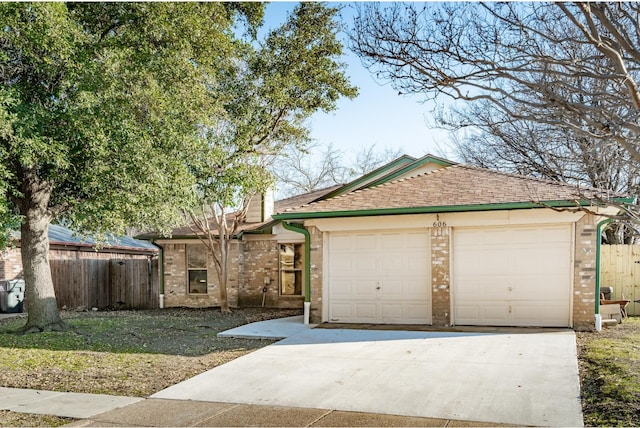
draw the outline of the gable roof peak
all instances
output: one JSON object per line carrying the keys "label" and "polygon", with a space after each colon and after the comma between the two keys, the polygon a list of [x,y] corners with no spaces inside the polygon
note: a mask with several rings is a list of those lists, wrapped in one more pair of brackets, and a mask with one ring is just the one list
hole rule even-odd
{"label": "gable roof peak", "polygon": [[412,213],[435,212],[439,210],[454,211],[536,208],[542,208],[546,206],[570,206],[587,205],[598,199],[606,200],[625,199],[621,195],[596,189],[591,187],[582,187],[566,183],[504,172],[473,166],[457,164],[448,167],[432,170],[413,176],[404,176],[398,179],[306,205],[297,209],[292,209],[282,215],[276,215],[277,219],[334,217],[370,215],[381,215],[387,213]]}

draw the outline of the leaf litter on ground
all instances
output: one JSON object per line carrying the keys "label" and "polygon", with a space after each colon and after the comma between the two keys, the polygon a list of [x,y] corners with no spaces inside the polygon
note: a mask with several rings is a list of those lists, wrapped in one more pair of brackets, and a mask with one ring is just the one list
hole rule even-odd
{"label": "leaf litter on ground", "polygon": [[233,310],[231,314],[222,314],[218,308],[192,309],[179,308],[137,311],[62,312],[63,319],[68,327],[65,331],[34,334],[20,334],[16,332],[26,320],[12,319],[0,321],[0,348],[3,356],[0,360],[0,386],[21,388],[145,397],[184,380],[272,343],[268,340],[219,338],[216,333],[248,323],[300,314],[300,310],[279,310],[255,308]]}

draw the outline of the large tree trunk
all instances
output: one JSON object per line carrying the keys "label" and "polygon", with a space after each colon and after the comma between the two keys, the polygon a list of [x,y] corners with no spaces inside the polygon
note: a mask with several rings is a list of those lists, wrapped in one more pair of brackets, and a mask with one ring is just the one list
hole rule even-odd
{"label": "large tree trunk", "polygon": [[49,249],[48,230],[51,218],[47,210],[47,206],[50,194],[45,187],[34,183],[29,186],[28,179],[23,181],[25,197],[23,207],[24,220],[21,226],[21,253],[25,286],[25,297],[28,316],[27,322],[24,328],[25,332],[37,332],[63,329],[63,324],[58,310],[49,262]]}

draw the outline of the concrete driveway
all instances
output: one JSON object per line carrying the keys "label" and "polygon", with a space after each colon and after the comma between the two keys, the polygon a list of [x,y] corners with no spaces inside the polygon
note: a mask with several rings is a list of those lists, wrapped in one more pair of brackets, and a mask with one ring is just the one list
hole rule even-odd
{"label": "concrete driveway", "polygon": [[261,349],[155,394],[151,398],[175,399],[316,408],[486,422],[540,426],[583,426],[575,341],[573,331],[528,332],[503,334],[356,330],[338,329],[312,329]]}

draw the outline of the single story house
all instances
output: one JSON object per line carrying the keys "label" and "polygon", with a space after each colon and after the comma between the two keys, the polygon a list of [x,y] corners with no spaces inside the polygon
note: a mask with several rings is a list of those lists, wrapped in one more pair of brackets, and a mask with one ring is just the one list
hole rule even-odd
{"label": "single story house", "polygon": [[[619,211],[609,202],[628,203],[631,199],[552,181],[516,175],[454,163],[428,154],[418,159],[406,155],[348,184],[272,203],[270,196],[256,198],[234,243],[229,292],[231,306],[304,307],[309,322],[495,326],[533,326],[593,329],[597,319],[597,259],[600,228],[607,216]],[[200,307],[217,305],[217,280],[211,259],[189,228],[176,229],[170,238],[146,236],[162,248],[164,306]]]}

